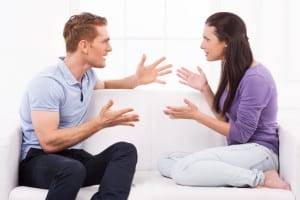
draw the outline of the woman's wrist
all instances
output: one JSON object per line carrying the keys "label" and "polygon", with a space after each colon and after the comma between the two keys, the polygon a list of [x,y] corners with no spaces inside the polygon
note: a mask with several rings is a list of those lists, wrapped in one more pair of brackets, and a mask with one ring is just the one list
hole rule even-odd
{"label": "woman's wrist", "polygon": [[195,113],[193,117],[194,120],[200,123],[202,122],[203,113],[202,113],[199,111],[195,112]]}
{"label": "woman's wrist", "polygon": [[210,87],[207,81],[204,85],[203,84],[201,88],[199,88],[200,92],[203,92],[204,93],[209,91],[210,89]]}

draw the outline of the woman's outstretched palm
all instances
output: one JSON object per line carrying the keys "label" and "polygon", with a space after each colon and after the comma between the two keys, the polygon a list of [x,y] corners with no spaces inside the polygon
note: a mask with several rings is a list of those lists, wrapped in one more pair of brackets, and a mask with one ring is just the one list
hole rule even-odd
{"label": "woman's outstretched palm", "polygon": [[202,91],[205,86],[207,85],[207,81],[206,77],[204,73],[200,67],[197,67],[199,73],[195,73],[183,67],[177,70],[177,76],[181,78],[180,83],[184,84],[193,88],[197,90]]}

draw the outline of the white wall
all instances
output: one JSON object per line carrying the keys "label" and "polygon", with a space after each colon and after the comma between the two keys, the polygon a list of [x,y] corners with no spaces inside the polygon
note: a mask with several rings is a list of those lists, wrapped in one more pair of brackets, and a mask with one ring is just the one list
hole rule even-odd
{"label": "white wall", "polygon": [[[133,73],[143,53],[148,54],[149,62],[158,57],[164,55],[168,57],[167,61],[173,64],[175,69],[184,66],[194,69],[198,65],[204,69],[212,86],[217,87],[219,75],[219,62],[209,63],[205,61],[205,57],[200,48],[201,37],[205,19],[211,14],[218,11],[229,11],[237,13],[245,20],[248,30],[250,40],[255,57],[269,68],[277,81],[279,93],[279,104],[281,108],[300,109],[300,68],[297,59],[299,53],[298,48],[300,44],[300,25],[297,20],[300,16],[298,12],[300,8],[300,1],[294,0],[178,0],[65,0],[29,0],[25,1],[7,0],[0,2],[1,43],[0,48],[1,72],[0,87],[1,94],[0,103],[1,115],[17,112],[22,94],[28,82],[35,74],[46,66],[55,62],[57,57],[64,54],[64,41],[62,35],[63,26],[70,15],[83,11],[87,11],[104,16],[108,19],[108,28],[112,39],[113,51],[109,57],[106,69],[97,72],[100,78],[104,79],[121,77]],[[169,83],[163,87],[159,85],[146,86],[145,88],[170,89],[187,89],[180,85],[175,73],[165,78]]]}

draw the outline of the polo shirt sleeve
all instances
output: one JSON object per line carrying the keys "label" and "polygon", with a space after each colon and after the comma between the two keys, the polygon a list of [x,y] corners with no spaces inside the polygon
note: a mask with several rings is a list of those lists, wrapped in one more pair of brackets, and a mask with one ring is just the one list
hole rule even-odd
{"label": "polo shirt sleeve", "polygon": [[98,88],[96,89],[105,89],[105,85],[104,81],[103,81],[98,78],[96,78],[96,80],[94,88],[95,89],[98,84]]}
{"label": "polo shirt sleeve", "polygon": [[271,85],[262,77],[257,75],[253,75],[246,78],[241,85],[240,90],[240,103],[237,109],[237,116],[236,120],[229,118],[230,128],[228,137],[232,140],[241,143],[247,143],[257,128],[258,122],[260,118],[262,112],[268,103],[271,97],[271,94],[273,89]]}
{"label": "polo shirt sleeve", "polygon": [[64,95],[62,87],[57,81],[48,77],[40,77],[35,80],[30,86],[28,91],[29,101],[31,111],[35,110],[44,111],[59,112],[60,108],[59,110],[61,104],[64,97]]}

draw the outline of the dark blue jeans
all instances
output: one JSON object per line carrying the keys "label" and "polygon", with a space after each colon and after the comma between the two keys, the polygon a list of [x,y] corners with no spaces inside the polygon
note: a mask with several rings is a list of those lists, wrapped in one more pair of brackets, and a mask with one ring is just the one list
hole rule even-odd
{"label": "dark blue jeans", "polygon": [[83,150],[69,149],[57,153],[49,154],[40,149],[30,149],[25,159],[20,163],[19,176],[19,181],[20,185],[40,188],[49,189],[46,199],[49,200],[74,200],[81,186],[89,186],[97,184],[100,184],[98,192],[93,195],[92,200],[126,200],[129,194],[134,173],[137,161],[137,152],[135,146],[129,143],[123,142],[119,142],[109,147],[102,152],[94,156]]}

